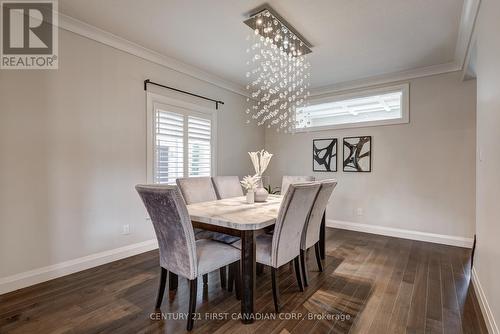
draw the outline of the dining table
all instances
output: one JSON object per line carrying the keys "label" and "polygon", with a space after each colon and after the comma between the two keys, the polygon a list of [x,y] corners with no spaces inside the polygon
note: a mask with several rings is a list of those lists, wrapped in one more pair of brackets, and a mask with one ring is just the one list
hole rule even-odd
{"label": "dining table", "polygon": [[[246,197],[235,197],[186,205],[191,219],[193,227],[240,237],[241,243],[241,321],[245,324],[252,323],[255,318],[254,310],[255,298],[256,264],[256,235],[270,229],[276,222],[283,196],[279,195],[269,195],[265,202],[247,203]],[[321,259],[325,258],[325,215],[323,215],[322,224],[320,231],[320,249]]]}

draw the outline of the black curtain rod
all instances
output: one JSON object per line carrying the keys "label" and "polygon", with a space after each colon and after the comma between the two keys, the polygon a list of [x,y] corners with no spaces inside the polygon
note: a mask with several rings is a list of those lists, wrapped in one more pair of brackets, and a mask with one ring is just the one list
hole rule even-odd
{"label": "black curtain rod", "polygon": [[210,101],[215,102],[216,106],[216,110],[218,110],[219,104],[224,105],[224,101],[216,100],[203,96],[189,92],[178,89],[164,85],[154,82],[147,78],[144,82],[144,89],[146,92],[147,88],[147,84],[150,84],[175,91],[181,93],[200,98],[206,100]]}

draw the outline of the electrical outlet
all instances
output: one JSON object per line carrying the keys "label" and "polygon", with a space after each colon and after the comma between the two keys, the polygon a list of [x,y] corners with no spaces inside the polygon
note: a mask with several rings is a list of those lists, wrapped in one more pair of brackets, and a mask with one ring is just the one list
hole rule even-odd
{"label": "electrical outlet", "polygon": [[130,234],[130,225],[128,224],[124,225],[122,227],[122,233],[123,235],[127,235]]}
{"label": "electrical outlet", "polygon": [[356,211],[356,215],[358,216],[362,216],[364,215],[364,211],[363,208],[357,208]]}

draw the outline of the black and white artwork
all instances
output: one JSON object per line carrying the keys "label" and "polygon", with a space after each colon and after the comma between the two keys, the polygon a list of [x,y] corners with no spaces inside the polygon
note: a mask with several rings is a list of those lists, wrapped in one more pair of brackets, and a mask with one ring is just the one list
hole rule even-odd
{"label": "black and white artwork", "polygon": [[336,138],[329,139],[313,139],[313,171],[318,172],[337,172],[337,149],[338,147]]}
{"label": "black and white artwork", "polygon": [[361,137],[347,137],[343,139],[343,172],[371,172],[372,148],[372,140],[371,136],[363,136]]}

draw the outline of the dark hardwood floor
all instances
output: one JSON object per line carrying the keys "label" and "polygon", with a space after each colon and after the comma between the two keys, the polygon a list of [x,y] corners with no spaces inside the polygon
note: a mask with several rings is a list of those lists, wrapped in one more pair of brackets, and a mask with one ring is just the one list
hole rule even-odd
{"label": "dark hardwood floor", "polygon": [[[274,315],[269,267],[262,275],[257,277],[256,308],[259,317],[265,318],[248,325],[242,325],[238,319],[230,319],[240,311],[239,303],[233,294],[221,289],[218,271],[210,274],[208,287],[203,288],[199,279],[197,310],[201,319],[196,321],[193,333],[403,333],[487,333],[474,291],[470,283],[470,250],[428,243],[340,230],[327,229],[327,257],[322,274],[317,271],[313,250],[308,253],[309,285],[303,293],[299,293],[292,266],[283,266],[279,271],[282,312],[276,319],[268,319]],[[162,315],[153,313],[160,271],[157,252],[153,251],[0,296],[0,333],[180,333],[185,331],[186,319],[151,319]],[[188,299],[187,280],[179,279],[179,288],[174,300],[168,301],[168,292],[161,306],[164,318],[181,316],[187,311]],[[210,316],[223,318],[211,320]]]}

